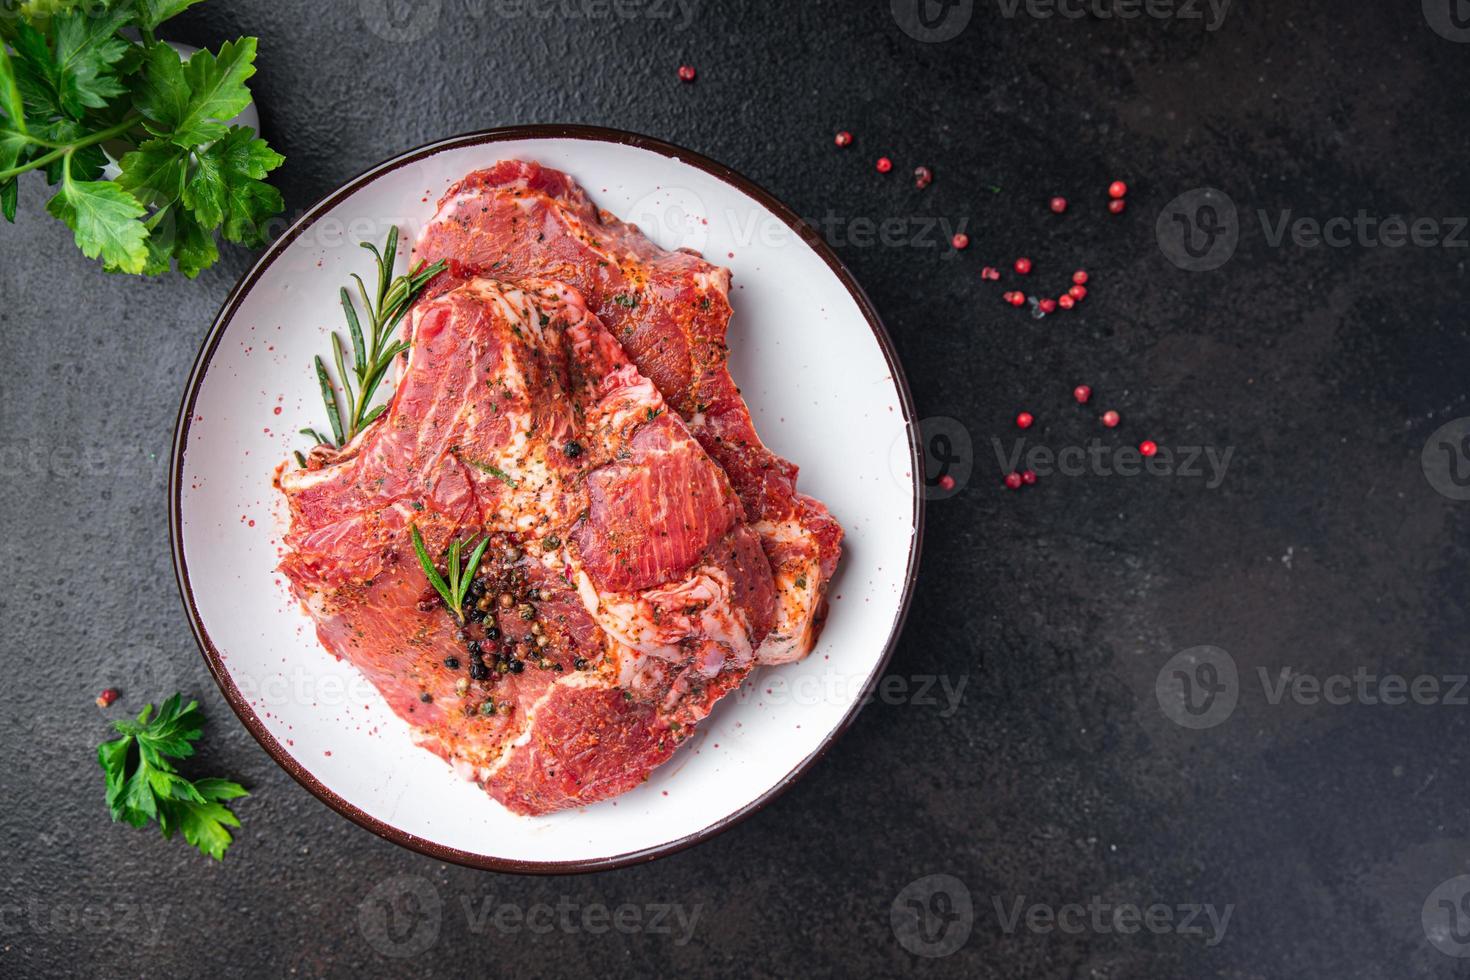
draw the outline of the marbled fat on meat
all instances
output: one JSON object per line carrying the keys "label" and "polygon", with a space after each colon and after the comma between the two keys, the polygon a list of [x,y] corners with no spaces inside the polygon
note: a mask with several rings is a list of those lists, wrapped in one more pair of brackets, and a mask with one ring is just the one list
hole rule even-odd
{"label": "marbled fat on meat", "polygon": [[[328,649],[363,671],[417,738],[515,812],[538,814],[606,799],[639,785],[748,672],[777,618],[777,597],[766,550],[731,482],[648,378],[641,374],[574,287],[526,276],[515,284],[477,277],[446,284],[412,311],[410,356],[388,411],[341,451],[318,447],[304,469],[284,467],[279,480],[292,517],[281,567]],[[492,536],[481,587],[491,609],[461,626],[431,591],[410,540],[416,525],[431,555],[443,555],[452,541]],[[474,679],[470,642],[479,644],[485,666]],[[497,600],[502,592],[516,595],[508,609]]]}
{"label": "marbled fat on meat", "polygon": [[436,288],[447,289],[468,276],[488,274],[501,278],[548,277],[579,289],[592,309],[728,475],[763,546],[774,573],[778,599],[776,622],[758,652],[759,662],[774,664],[800,659],[812,649],[826,612],[826,592],[841,553],[843,530],[821,502],[797,491],[797,467],[766,449],[757,435],[748,409],[727,367],[726,332],[731,315],[729,271],[686,251],[666,252],[632,226],[595,207],[582,189],[565,174],[532,162],[506,161],[466,177],[447,192],[416,247],[415,259],[452,263]]}

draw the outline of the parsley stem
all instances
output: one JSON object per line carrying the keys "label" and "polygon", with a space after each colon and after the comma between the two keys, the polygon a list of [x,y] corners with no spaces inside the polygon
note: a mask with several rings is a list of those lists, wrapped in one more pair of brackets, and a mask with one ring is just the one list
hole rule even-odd
{"label": "parsley stem", "polygon": [[120,136],[137,126],[141,120],[141,116],[133,115],[121,123],[72,143],[59,146],[51,152],[27,163],[7,170],[0,171],[0,183],[27,172],[44,167],[64,157],[68,157],[77,150]]}
{"label": "parsley stem", "polygon": [[52,149],[65,149],[68,144],[47,140],[29,133],[24,133],[13,130],[0,130],[0,134],[12,137],[18,138],[23,141],[34,145],[43,146]]}

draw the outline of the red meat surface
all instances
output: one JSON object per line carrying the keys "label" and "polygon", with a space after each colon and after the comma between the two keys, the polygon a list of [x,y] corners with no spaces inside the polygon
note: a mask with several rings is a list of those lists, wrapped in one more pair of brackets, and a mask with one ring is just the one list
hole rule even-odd
{"label": "red meat surface", "polygon": [[447,192],[415,249],[415,260],[449,260],[451,266],[434,288],[446,291],[470,276],[487,275],[509,280],[541,276],[574,286],[715,461],[724,469],[743,506],[746,519],[758,533],[774,574],[777,602],[776,621],[757,653],[760,663],[782,663],[803,658],[814,644],[825,615],[827,588],[840,557],[843,530],[824,505],[797,490],[797,467],[768,450],[757,435],[746,404],[727,367],[726,333],[731,315],[729,271],[687,251],[665,252],[633,226],[598,208],[568,175],[532,162],[506,161],[466,177]]}
{"label": "red meat surface", "polygon": [[[612,797],[640,784],[747,673],[777,619],[777,597],[767,551],[731,481],[573,287],[524,276],[515,284],[479,277],[447,284],[412,311],[409,359],[388,411],[346,447],[314,449],[306,468],[283,467],[278,478],[291,518],[282,568],[329,650],[362,671],[418,739],[515,812],[536,815]],[[440,562],[452,541],[492,540],[460,621],[433,592],[411,541],[414,526]]]}

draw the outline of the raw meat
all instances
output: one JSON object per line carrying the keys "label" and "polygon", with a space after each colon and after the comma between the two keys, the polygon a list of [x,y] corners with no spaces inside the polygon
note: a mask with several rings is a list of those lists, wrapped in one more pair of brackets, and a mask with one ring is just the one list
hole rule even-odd
{"label": "raw meat", "polygon": [[[731,483],[575,291],[559,282],[529,278],[514,284],[477,277],[420,302],[411,315],[412,348],[388,412],[339,452],[318,446],[304,470],[287,465],[278,477],[292,514],[282,569],[313,619],[323,645],[361,670],[412,728],[416,738],[517,813],[541,814],[614,796],[640,784],[750,670],[777,614],[771,567]],[[462,626],[431,589],[411,543],[410,525],[418,527],[430,555],[442,556],[452,541],[492,537]]]}
{"label": "raw meat", "polygon": [[825,615],[827,589],[841,552],[842,529],[822,503],[796,491],[797,467],[766,449],[756,434],[748,408],[727,368],[726,330],[731,316],[729,271],[686,251],[670,252],[658,248],[636,228],[597,208],[567,175],[532,162],[506,161],[467,177],[448,191],[416,248],[415,259],[452,262],[439,288],[451,288],[465,277],[486,274],[508,280],[545,276],[578,288],[589,305],[729,477],[744,506],[747,519],[758,532],[775,576],[778,604],[776,622],[757,654],[760,663],[777,664],[799,659],[811,651]]}

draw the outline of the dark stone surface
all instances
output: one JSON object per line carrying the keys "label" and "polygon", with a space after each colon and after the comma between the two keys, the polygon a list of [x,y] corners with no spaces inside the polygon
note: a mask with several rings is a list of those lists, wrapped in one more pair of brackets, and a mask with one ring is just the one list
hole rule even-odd
{"label": "dark stone surface", "polygon": [[[236,0],[199,7],[176,22],[175,39],[211,44],[243,32],[263,37],[256,91],[270,139],[290,158],[279,179],[294,212],[381,159],[437,137],[500,124],[565,121],[612,125],[679,142],[731,165],[815,220],[833,216],[837,246],[888,321],[924,416],[952,418],[974,439],[974,475],[957,495],[930,504],[927,553],[909,628],[891,664],[895,676],[966,682],[960,705],[874,704],[802,784],[732,833],[645,867],[594,876],[531,880],[442,865],[380,840],[329,811],[277,768],[229,712],[197,657],[176,593],[167,547],[165,467],[179,394],[215,311],[251,257],[237,250],[199,281],[107,278],[78,254],[27,182],[18,226],[0,230],[0,318],[4,339],[4,683],[0,685],[0,972],[7,976],[355,975],[856,976],[910,972],[993,977],[1454,977],[1470,968],[1430,946],[1420,911],[1438,884],[1470,870],[1465,704],[1320,704],[1265,688],[1257,673],[1443,675],[1464,672],[1467,504],[1434,492],[1419,454],[1438,426],[1466,414],[1466,234],[1449,247],[1272,243],[1279,215],[1432,217],[1448,235],[1470,207],[1465,171],[1470,47],[1431,30],[1436,4],[1235,2],[1216,32],[1199,18],[1047,19],[984,0],[957,39],[921,44],[899,29],[886,1],[696,3],[691,25],[570,2],[538,20],[492,0],[420,0],[422,22],[383,16],[397,1]],[[112,717],[175,685],[202,698],[211,721],[198,769],[231,774],[251,786],[237,842],[221,866],[155,834],[109,824],[92,753]],[[1223,483],[1182,476],[1052,476],[1022,495],[1003,492],[991,438],[1011,439],[1018,408],[1038,414],[1032,442],[1233,449]],[[1127,934],[1071,918],[1081,931],[1010,929],[997,907],[1091,901],[1233,908],[1223,941],[1176,932]],[[1212,272],[1181,271],[1164,256],[1154,222],[1171,198],[1208,185],[1234,199],[1242,232],[1234,258]],[[1238,668],[1238,707],[1216,727],[1195,731],[1168,720],[1154,688],[1174,654],[1206,643],[1228,650]],[[891,924],[891,906],[911,881],[950,874],[972,895],[973,928],[941,934],[930,960],[905,950]],[[1093,272],[1092,294],[1078,310],[1040,322],[1003,306],[978,269],[1029,254],[1048,290],[1077,265]],[[860,221],[965,219],[973,246],[956,259],[916,223],[894,245],[863,244]],[[579,918],[588,908],[630,906],[648,927],[660,902],[698,916],[693,929],[589,932]],[[396,937],[433,943],[410,958],[386,957],[377,897],[421,901]],[[510,919],[547,903],[575,925],[536,932]],[[1124,217],[1104,213],[1102,189],[1116,176],[1134,186]],[[110,682],[128,693],[105,717],[90,702]],[[1099,393],[1086,411],[1067,397],[1084,380]],[[1125,415],[1112,434],[1091,420],[1105,406]],[[923,909],[963,909],[954,885]],[[937,176],[921,193],[907,175],[922,162]],[[1043,206],[1058,191],[1074,201],[1063,219]],[[674,80],[682,61],[700,68],[693,87]],[[846,153],[830,143],[843,126],[858,134]],[[887,178],[871,168],[880,152],[897,162]]]}

